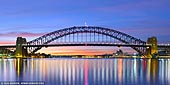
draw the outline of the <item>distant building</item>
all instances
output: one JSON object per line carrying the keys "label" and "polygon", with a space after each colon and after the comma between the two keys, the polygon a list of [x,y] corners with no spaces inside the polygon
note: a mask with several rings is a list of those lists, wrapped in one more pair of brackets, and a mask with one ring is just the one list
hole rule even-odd
{"label": "distant building", "polygon": [[122,56],[123,54],[123,52],[120,48],[117,52],[116,50],[116,55],[118,55]]}

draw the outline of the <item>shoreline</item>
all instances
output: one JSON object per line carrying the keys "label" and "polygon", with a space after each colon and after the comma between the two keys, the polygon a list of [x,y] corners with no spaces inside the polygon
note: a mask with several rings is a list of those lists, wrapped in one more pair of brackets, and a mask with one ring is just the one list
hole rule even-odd
{"label": "shoreline", "polygon": [[[85,57],[87,58],[83,57],[84,58],[78,57],[69,57],[71,58],[67,57],[52,57],[46,59],[50,59],[50,58],[53,59],[51,58],[56,59],[170,59],[170,56],[161,56],[157,58],[152,58],[138,57],[129,57],[131,56],[127,57],[128,56],[124,57],[117,57],[103,58],[99,58],[95,57],[97,58],[93,57],[94,58],[90,57]],[[0,57],[0,59],[45,59],[47,58],[15,58],[17,57],[9,58],[4,58]]]}

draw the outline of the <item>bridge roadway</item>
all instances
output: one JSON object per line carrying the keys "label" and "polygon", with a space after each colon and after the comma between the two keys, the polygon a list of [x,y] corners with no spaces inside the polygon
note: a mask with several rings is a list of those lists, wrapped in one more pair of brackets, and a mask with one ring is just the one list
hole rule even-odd
{"label": "bridge roadway", "polygon": [[[151,47],[151,45],[142,45],[130,44],[126,44],[112,43],[62,43],[64,44],[60,43],[58,44],[52,44],[38,45],[23,45],[23,47],[49,47],[64,46],[111,46],[126,47]],[[0,48],[16,48],[16,45],[1,45]],[[158,45],[158,48],[170,48],[170,45]]]}
{"label": "bridge roadway", "polygon": [[79,43],[75,44],[71,43],[66,43],[68,44],[54,44],[40,45],[24,45],[24,47],[53,47],[66,46],[112,46],[125,47],[150,47],[150,45],[137,45],[123,44],[119,44],[109,43],[111,44],[105,43]]}
{"label": "bridge roadway", "polygon": [[[61,44],[62,43],[58,44],[52,44],[38,45],[23,45],[23,47],[57,47],[61,46],[59,47],[64,46],[110,46],[125,47],[151,47],[151,45],[143,45],[129,44],[125,44],[111,43],[74,43],[76,44],[70,43],[65,43]],[[16,48],[16,45],[1,45],[0,48]],[[170,45],[158,45],[158,48],[170,48]]]}

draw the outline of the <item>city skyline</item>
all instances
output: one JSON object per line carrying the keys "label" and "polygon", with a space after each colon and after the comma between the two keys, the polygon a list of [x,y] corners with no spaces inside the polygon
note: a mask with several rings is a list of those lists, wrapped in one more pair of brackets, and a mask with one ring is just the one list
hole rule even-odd
{"label": "city skyline", "polygon": [[[0,39],[0,44],[15,44],[17,37],[26,37],[28,42],[47,33],[61,29],[74,26],[84,26],[86,22],[90,26],[98,26],[111,28],[128,34],[140,39],[146,41],[148,37],[155,36],[158,38],[158,43],[169,43],[170,39],[168,39],[170,36],[169,31],[170,23],[170,12],[169,7],[170,1],[166,0],[141,0],[143,1],[137,0],[130,0],[126,1],[114,0],[109,0],[105,1],[101,0],[81,0],[83,1],[76,0],[68,1],[64,0],[60,1],[56,0],[35,0],[37,1],[31,0],[27,1],[17,0],[14,1],[0,0],[0,12],[1,10],[0,17],[0,35],[1,41]],[[84,53],[82,51],[78,52],[79,48],[74,47],[70,50],[66,48],[58,48],[72,53],[73,53],[75,49],[77,53],[81,53],[86,54],[90,52],[85,49],[88,48],[83,49]],[[96,49],[91,50],[91,52],[102,53],[106,48],[101,51]],[[113,49],[108,49],[108,53],[113,52]],[[48,52],[45,49],[41,52]],[[51,49],[57,50],[53,48]]]}

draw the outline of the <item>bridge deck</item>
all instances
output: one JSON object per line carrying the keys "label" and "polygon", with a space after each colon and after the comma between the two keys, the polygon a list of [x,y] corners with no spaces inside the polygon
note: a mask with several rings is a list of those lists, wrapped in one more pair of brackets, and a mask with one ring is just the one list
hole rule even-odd
{"label": "bridge deck", "polygon": [[[73,43],[69,44],[68,43],[66,44],[54,44],[40,45],[23,45],[23,47],[51,47],[64,46],[112,46],[125,47],[150,47],[150,45],[139,45],[125,44],[104,44],[106,43],[100,44],[88,44],[84,43],[80,44],[71,44]],[[16,48],[16,45],[2,45],[4,46],[0,46],[0,48]],[[170,45],[158,45],[158,48],[170,48]]]}
{"label": "bridge deck", "polygon": [[123,44],[89,44],[83,43],[85,44],[55,44],[41,45],[28,45],[30,46],[26,45],[23,47],[49,47],[62,46],[115,46],[122,47],[120,46],[125,47],[150,47],[150,45],[137,45]]}

